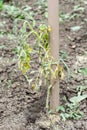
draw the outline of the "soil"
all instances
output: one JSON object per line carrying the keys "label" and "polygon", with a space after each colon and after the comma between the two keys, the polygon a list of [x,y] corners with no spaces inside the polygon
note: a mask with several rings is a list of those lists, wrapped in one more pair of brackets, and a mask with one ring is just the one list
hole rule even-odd
{"label": "soil", "polygon": [[[57,115],[51,115],[48,117],[45,112],[45,98],[43,97],[46,97],[45,92],[41,91],[42,92],[37,92],[31,91],[30,87],[24,76],[22,74],[18,68],[17,59],[17,57],[14,51],[14,49],[17,45],[17,39],[13,34],[13,19],[4,14],[3,9],[0,13],[0,130],[87,130],[87,99],[81,102],[80,106],[80,110],[84,111],[84,115],[81,119],[77,120],[72,119],[74,120],[69,119],[65,121],[61,121],[59,114]],[[79,86],[87,86],[87,76],[85,76],[81,73],[81,69],[87,67],[87,30],[86,25],[87,27],[87,23],[83,20],[87,18],[87,10],[86,6],[87,6],[83,1],[79,0],[74,1],[72,0],[63,0],[65,1],[60,0],[60,12],[62,12],[65,14],[70,13],[73,15],[72,11],[75,5],[79,5],[85,9],[83,10],[85,11],[78,13],[82,15],[79,15],[70,20],[66,20],[62,23],[60,23],[60,57],[63,51],[67,54],[67,55],[65,59],[64,60],[70,69],[70,76],[71,74],[69,81],[67,80],[68,74],[67,70],[65,68],[65,77],[63,81],[60,81],[60,103],[63,104],[63,98],[66,97],[68,102],[71,97],[72,97],[77,95],[77,91],[76,91]],[[16,0],[13,1],[7,1],[3,4],[11,4],[16,5],[20,8],[24,7],[25,5],[29,5],[31,6],[33,11],[34,11],[34,17],[37,23],[37,25],[43,23],[43,21],[47,23],[47,19],[44,16],[44,12],[45,14],[44,8],[40,8],[40,13],[37,8],[39,6],[36,4],[37,0],[24,0],[19,2]],[[76,31],[72,31],[71,27],[78,26],[82,26],[81,30]],[[86,89],[83,93],[87,94],[87,93]],[[28,41],[32,43],[33,43],[33,39],[32,41]]]}

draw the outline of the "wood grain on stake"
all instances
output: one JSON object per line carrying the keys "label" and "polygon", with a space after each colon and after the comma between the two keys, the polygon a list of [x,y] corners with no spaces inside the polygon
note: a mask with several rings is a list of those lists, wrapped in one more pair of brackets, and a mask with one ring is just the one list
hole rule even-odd
{"label": "wood grain on stake", "polygon": [[[59,26],[58,13],[59,5],[58,7],[59,3],[58,0],[48,0],[48,24],[52,29],[52,31],[50,33],[50,48],[51,54],[54,59],[54,61],[58,61],[59,55]],[[51,111],[55,111],[59,104],[59,80],[57,76],[55,81],[52,81],[53,86],[52,87],[52,92],[50,98],[50,108],[53,110]],[[55,69],[55,67],[52,68]]]}

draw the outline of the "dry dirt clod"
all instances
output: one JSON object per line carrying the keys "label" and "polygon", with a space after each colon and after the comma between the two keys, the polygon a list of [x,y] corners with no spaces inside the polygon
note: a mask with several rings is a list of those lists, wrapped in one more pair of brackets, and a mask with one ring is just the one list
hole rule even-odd
{"label": "dry dirt clod", "polygon": [[50,129],[51,124],[49,120],[43,120],[45,121],[41,120],[43,121],[38,121],[37,120],[36,125],[38,125],[40,129]]}
{"label": "dry dirt clod", "polygon": [[[51,114],[49,115],[48,116],[48,117],[41,118],[37,120],[36,120],[35,124],[38,126],[39,126],[40,129],[50,130],[54,130],[58,129],[56,130],[61,130],[59,125],[60,123],[59,122],[60,118],[59,115]],[[57,129],[55,129],[55,128],[56,128]]]}

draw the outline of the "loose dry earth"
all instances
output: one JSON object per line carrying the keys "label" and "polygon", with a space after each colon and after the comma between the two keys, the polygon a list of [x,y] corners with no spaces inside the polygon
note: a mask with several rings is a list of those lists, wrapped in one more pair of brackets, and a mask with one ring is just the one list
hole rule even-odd
{"label": "loose dry earth", "polygon": [[[44,97],[46,97],[47,96],[43,92],[32,92],[28,83],[18,68],[17,59],[15,52],[14,54],[14,49],[17,45],[17,38],[14,37],[13,30],[13,18],[8,16],[8,14],[4,15],[5,14],[3,10],[0,13],[0,130],[87,130],[87,99],[81,102],[80,107],[80,109],[84,112],[84,116],[81,119],[77,120],[68,120],[64,122],[60,120],[60,119],[59,115],[52,115],[48,118],[45,113],[45,101]],[[87,21],[83,19],[87,19],[87,3],[85,3],[81,0],[63,0],[65,1],[60,0],[60,12],[62,12],[65,14],[69,13],[73,16],[74,13],[78,14],[70,20],[65,19],[62,24],[61,22],[60,25],[60,56],[62,51],[63,52],[67,53],[67,55],[64,61],[68,66],[70,69],[71,76],[68,82],[67,77],[68,74],[66,69],[65,71],[65,75],[64,81],[60,81],[60,96],[61,104],[63,104],[63,99],[65,95],[67,99],[67,101],[72,97],[78,94],[76,88],[79,86],[87,86],[87,76],[85,76],[80,72],[81,68],[83,68],[87,67]],[[36,4],[37,0],[31,0],[29,1],[25,0],[21,1],[15,0],[12,2],[8,1],[3,4],[7,4],[7,5],[11,4],[15,5],[20,8],[25,7],[23,6],[28,5],[32,7],[32,11],[34,11],[34,19],[36,20],[36,24],[40,24],[44,22],[48,22],[44,16],[45,11],[42,7],[39,12],[38,9],[38,4]],[[78,11],[74,12],[72,11],[75,5],[78,5],[84,8],[84,11]],[[82,26],[81,30],[74,31],[70,28],[76,26]],[[83,93],[87,94],[87,90],[86,89]],[[33,43],[33,39],[32,41],[28,41],[32,43]]]}

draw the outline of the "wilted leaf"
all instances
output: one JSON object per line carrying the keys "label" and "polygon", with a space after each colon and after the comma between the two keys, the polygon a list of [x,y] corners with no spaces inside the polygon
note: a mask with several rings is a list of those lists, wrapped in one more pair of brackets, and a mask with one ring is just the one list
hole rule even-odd
{"label": "wilted leaf", "polygon": [[56,78],[57,75],[60,79],[62,79],[63,81],[64,77],[64,70],[62,66],[63,65],[58,65],[55,69],[55,71],[52,71],[51,69],[52,74],[52,78]]}
{"label": "wilted leaf", "polygon": [[64,70],[61,64],[60,66],[59,64],[58,69],[58,74],[59,78],[63,80],[64,78]]}

